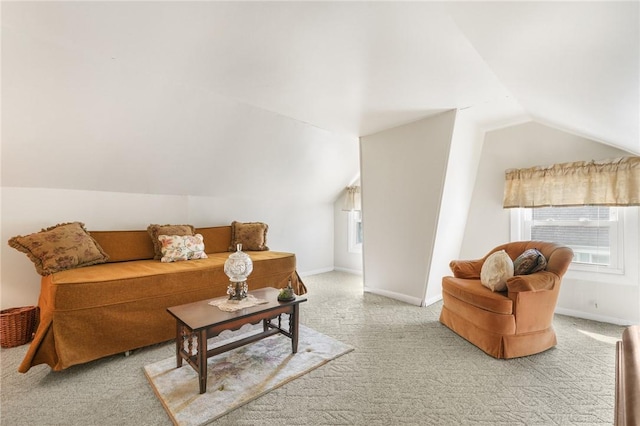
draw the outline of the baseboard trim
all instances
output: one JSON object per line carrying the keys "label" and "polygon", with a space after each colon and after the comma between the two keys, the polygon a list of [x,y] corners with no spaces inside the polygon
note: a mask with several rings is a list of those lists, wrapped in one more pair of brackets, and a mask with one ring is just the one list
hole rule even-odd
{"label": "baseboard trim", "polygon": [[365,286],[363,291],[366,292],[379,295],[407,303],[418,306],[422,306],[422,299],[414,297],[399,293],[383,290],[370,288]]}
{"label": "baseboard trim", "polygon": [[302,277],[324,273],[333,271],[335,269],[332,267],[326,267],[328,268],[323,268],[309,271],[305,271],[303,272],[297,271],[301,278]]}
{"label": "baseboard trim", "polygon": [[424,307],[429,306],[442,300],[443,298],[441,294],[436,296],[430,298],[430,299],[425,300]]}
{"label": "baseboard trim", "polygon": [[632,325],[634,322],[624,319],[594,314],[586,312],[556,307],[555,312],[557,314],[601,322],[624,326]]}
{"label": "baseboard trim", "polygon": [[335,267],[334,269],[335,271],[344,272],[356,275],[360,275],[361,276],[363,275],[363,271],[361,270],[352,269],[339,267]]}

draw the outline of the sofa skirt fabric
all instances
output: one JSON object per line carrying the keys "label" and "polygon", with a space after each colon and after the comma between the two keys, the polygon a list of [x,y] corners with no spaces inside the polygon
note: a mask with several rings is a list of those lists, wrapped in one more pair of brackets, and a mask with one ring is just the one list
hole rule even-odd
{"label": "sofa skirt fabric", "polygon": [[[34,365],[45,363],[56,371],[81,363],[172,339],[175,335],[175,320],[167,312],[165,308],[209,298],[225,296],[229,280],[222,270],[229,253],[209,253],[209,258],[168,264],[149,259],[110,263],[56,273],[42,278],[40,300],[40,323],[30,347],[18,371],[26,372]],[[291,253],[265,251],[261,252],[248,252],[253,261],[254,269],[248,280],[249,290],[267,287],[284,288],[290,281],[297,294],[305,294],[306,290],[296,271],[296,256]]]}

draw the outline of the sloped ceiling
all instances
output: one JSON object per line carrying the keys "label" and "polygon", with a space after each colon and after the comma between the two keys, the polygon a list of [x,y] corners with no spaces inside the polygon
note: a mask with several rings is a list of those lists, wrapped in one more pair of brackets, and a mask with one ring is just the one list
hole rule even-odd
{"label": "sloped ceiling", "polygon": [[[156,193],[178,193],[221,196],[266,192],[258,183],[268,176],[273,187],[330,200],[357,172],[357,137],[399,125],[448,109],[499,106],[492,120],[497,124],[529,118],[639,154],[640,87],[639,10],[638,2],[493,2],[121,2],[2,2],[2,89],[3,97],[2,185],[34,186]],[[231,176],[237,177],[234,189],[218,184]],[[168,179],[166,174],[183,175],[189,167],[189,179]],[[140,177],[142,168],[157,167],[157,172]]]}
{"label": "sloped ceiling", "polygon": [[536,121],[640,154],[640,2],[552,2],[514,2],[455,4],[449,7],[453,18],[485,62],[514,97]]}

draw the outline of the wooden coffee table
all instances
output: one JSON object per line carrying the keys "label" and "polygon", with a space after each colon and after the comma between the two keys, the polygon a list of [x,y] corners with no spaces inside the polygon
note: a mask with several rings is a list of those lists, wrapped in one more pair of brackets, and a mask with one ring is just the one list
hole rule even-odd
{"label": "wooden coffee table", "polygon": [[[181,368],[184,359],[198,374],[199,378],[200,394],[206,393],[207,375],[207,359],[216,355],[276,334],[282,334],[292,339],[292,353],[296,353],[298,344],[299,314],[299,304],[308,300],[303,296],[297,296],[295,300],[287,302],[279,302],[277,298],[279,290],[272,288],[264,288],[248,293],[259,299],[267,300],[266,304],[261,304],[234,312],[226,312],[209,304],[212,299],[167,308],[168,312],[176,319],[176,348],[177,368]],[[207,350],[207,339],[218,335],[225,330],[236,330],[246,324],[256,324],[262,321],[263,326],[262,331],[248,337],[238,340]],[[281,315],[287,314],[289,318],[289,329],[282,328]],[[277,324],[271,322],[277,318]],[[192,343],[195,337],[197,344]]]}

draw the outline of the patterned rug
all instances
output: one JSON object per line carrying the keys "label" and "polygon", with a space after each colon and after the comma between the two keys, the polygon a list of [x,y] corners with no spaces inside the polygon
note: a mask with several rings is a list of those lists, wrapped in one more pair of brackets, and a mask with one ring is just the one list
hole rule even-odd
{"label": "patterned rug", "polygon": [[[180,369],[175,368],[176,358],[172,357],[143,367],[145,374],[156,394],[174,423],[181,426],[206,424],[247,403],[332,360],[353,350],[352,347],[300,324],[298,352],[291,354],[291,340],[281,335],[276,335],[208,359],[207,393],[199,394],[198,375],[186,362]],[[233,340],[240,339],[252,333],[244,333],[233,337]],[[220,340],[209,345],[209,349],[220,344]]]}

